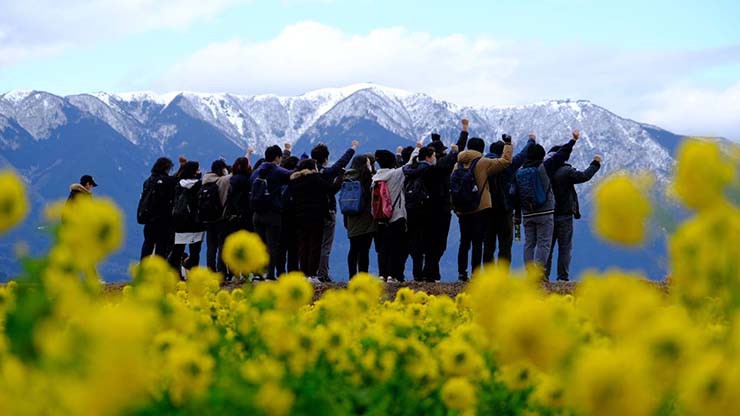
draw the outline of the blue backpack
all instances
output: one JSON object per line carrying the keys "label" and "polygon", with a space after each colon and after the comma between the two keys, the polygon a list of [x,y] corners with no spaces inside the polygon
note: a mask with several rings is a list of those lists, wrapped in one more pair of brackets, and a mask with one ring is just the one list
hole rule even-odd
{"label": "blue backpack", "polygon": [[547,199],[547,192],[544,188],[540,174],[539,167],[528,167],[519,169],[515,174],[516,184],[522,208],[527,211],[532,211],[540,207],[546,203]]}
{"label": "blue backpack", "polygon": [[362,184],[358,181],[344,181],[341,187],[339,195],[339,203],[342,214],[347,215],[358,215],[362,213],[364,206]]}
{"label": "blue backpack", "polygon": [[480,158],[473,161],[466,169],[462,163],[459,163],[457,169],[454,170],[450,178],[450,192],[453,206],[455,210],[460,213],[469,213],[474,211],[479,207],[481,198],[480,191],[477,186],[475,174],[475,168]]}

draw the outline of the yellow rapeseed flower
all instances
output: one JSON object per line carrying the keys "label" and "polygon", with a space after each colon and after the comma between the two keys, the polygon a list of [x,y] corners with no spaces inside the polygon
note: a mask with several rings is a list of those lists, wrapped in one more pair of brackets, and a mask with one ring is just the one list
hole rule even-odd
{"label": "yellow rapeseed flower", "polygon": [[277,283],[276,291],[277,299],[277,307],[281,310],[289,312],[295,312],[310,302],[313,296],[313,287],[301,272],[291,272],[280,277]]}
{"label": "yellow rapeseed flower", "polygon": [[0,172],[0,233],[3,233],[16,226],[24,219],[27,214],[29,209],[29,205],[22,179],[15,173],[9,170]]}
{"label": "yellow rapeseed flower", "polygon": [[645,238],[648,218],[651,212],[651,205],[646,193],[649,181],[644,177],[637,177],[622,173],[617,173],[605,179],[596,186],[594,193],[594,228],[600,236],[608,241],[625,245],[636,245],[642,243]]}
{"label": "yellow rapeseed flower", "polygon": [[721,203],[724,197],[723,193],[724,189],[736,176],[736,165],[731,161],[729,156],[724,154],[716,142],[700,139],[687,139],[682,142],[677,153],[677,162],[673,189],[684,204],[693,209],[701,210],[714,207]]}
{"label": "yellow rapeseed flower", "polygon": [[223,258],[229,269],[235,273],[245,275],[250,273],[257,272],[264,268],[269,263],[269,255],[264,244],[258,235],[244,230],[241,230],[230,235],[226,238],[223,249]]}
{"label": "yellow rapeseed flower", "polygon": [[449,409],[462,412],[475,408],[477,401],[477,395],[474,386],[465,377],[453,377],[446,382],[442,388],[441,393],[442,400]]}
{"label": "yellow rapeseed flower", "polygon": [[83,269],[95,265],[104,259],[107,255],[121,247],[124,238],[123,215],[121,211],[112,200],[104,198],[76,198],[68,203],[64,209],[63,220],[59,235],[60,243],[67,246],[73,251],[79,254],[77,258]]}
{"label": "yellow rapeseed flower", "polygon": [[290,391],[273,382],[268,382],[263,385],[256,394],[255,401],[258,407],[268,416],[283,416],[289,413],[295,400],[294,394]]}

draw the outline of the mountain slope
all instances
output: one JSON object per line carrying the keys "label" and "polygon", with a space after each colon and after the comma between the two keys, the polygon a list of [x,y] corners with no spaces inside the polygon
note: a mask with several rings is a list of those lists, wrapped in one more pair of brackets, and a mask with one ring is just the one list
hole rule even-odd
{"label": "mountain slope", "polygon": [[[103,92],[62,97],[42,91],[16,91],[0,95],[0,164],[13,166],[26,178],[35,201],[31,224],[13,235],[31,241],[32,248],[41,247],[44,236],[35,231],[40,211],[45,202],[66,196],[68,185],[85,173],[94,174],[102,186],[95,190],[113,197],[126,211],[128,239],[125,250],[105,267],[116,278],[122,278],[129,261],[134,260],[141,240],[140,229],[133,221],[140,186],[154,160],[163,155],[175,159],[179,154],[201,162],[202,171],[207,171],[212,160],[223,156],[229,162],[243,154],[246,147],[254,147],[259,153],[272,144],[292,143],[297,154],[308,152],[318,142],[326,142],[335,157],[346,149],[354,138],[362,141],[360,151],[370,153],[379,148],[395,149],[399,145],[411,145],[418,140],[427,140],[431,132],[439,132],[447,144],[455,141],[459,132],[459,119],[471,119],[471,135],[481,137],[490,143],[505,133],[512,134],[516,145],[521,145],[528,133],[534,132],[545,148],[568,141],[572,129],[581,129],[582,137],[571,156],[571,164],[584,169],[596,153],[604,156],[603,168],[598,178],[616,170],[647,171],[655,175],[659,190],[666,183],[674,162],[673,155],[680,136],[655,127],[620,117],[588,101],[551,101],[516,107],[463,107],[425,95],[369,84],[357,84],[341,88],[318,90],[294,97],[176,92],[165,94],[139,92],[115,94]],[[573,265],[577,270],[602,265],[595,259],[608,259],[627,267],[641,266],[658,278],[664,269],[662,258],[661,233],[656,234],[656,243],[640,253],[623,252],[598,242],[582,220]],[[337,230],[337,246],[332,261],[336,276],[343,276],[347,241],[341,226]],[[453,276],[457,232],[453,230],[442,268],[449,276]],[[588,200],[593,182],[579,186],[586,219],[589,213]],[[18,267],[8,257],[0,258],[0,269],[13,271]],[[11,253],[11,242],[7,239],[0,244],[5,253]]]}

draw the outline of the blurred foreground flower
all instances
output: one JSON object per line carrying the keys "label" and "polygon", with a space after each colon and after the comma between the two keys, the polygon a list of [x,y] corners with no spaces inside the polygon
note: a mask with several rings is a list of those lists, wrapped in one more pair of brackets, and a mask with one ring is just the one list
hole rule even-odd
{"label": "blurred foreground flower", "polygon": [[29,209],[29,205],[22,179],[14,172],[7,170],[0,173],[0,233],[3,233],[16,226],[24,219],[27,214]]}
{"label": "blurred foreground flower", "polygon": [[607,178],[598,184],[594,192],[594,199],[595,217],[594,226],[596,231],[600,236],[608,241],[624,245],[636,245],[642,243],[645,238],[648,218],[651,212],[650,202],[646,194],[651,181],[646,177],[637,177],[622,173],[618,173]]}

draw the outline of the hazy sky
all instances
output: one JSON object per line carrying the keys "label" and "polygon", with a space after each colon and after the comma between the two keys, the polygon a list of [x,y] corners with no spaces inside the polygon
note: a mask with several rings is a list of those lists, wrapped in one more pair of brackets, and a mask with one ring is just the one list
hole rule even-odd
{"label": "hazy sky", "polygon": [[118,92],[134,90],[298,94],[314,89],[366,81],[425,93],[463,105],[495,105],[520,104],[558,98],[588,99],[623,116],[658,125],[678,133],[720,135],[740,140],[740,1],[459,1],[285,0],[281,1],[241,0],[0,0],[0,92],[16,89],[39,89],[61,94],[100,91]]}

